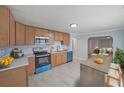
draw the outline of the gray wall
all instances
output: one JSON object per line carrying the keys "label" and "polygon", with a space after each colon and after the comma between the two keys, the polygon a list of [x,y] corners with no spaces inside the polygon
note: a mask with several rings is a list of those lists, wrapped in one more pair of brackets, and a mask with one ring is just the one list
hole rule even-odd
{"label": "gray wall", "polygon": [[110,30],[106,30],[98,32],[90,33],[88,33],[72,36],[78,40],[76,40],[77,42],[76,43],[77,57],[83,59],[87,59],[88,57],[88,38],[92,37],[107,36],[111,36],[113,39],[113,48],[114,52],[117,46],[118,47],[124,50],[124,29],[114,29]]}

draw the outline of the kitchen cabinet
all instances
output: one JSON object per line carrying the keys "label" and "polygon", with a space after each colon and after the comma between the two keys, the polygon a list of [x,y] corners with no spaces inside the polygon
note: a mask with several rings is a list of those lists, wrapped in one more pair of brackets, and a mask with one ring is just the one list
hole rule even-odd
{"label": "kitchen cabinet", "polygon": [[68,45],[70,41],[70,37],[69,34],[60,32],[54,32],[54,40],[57,41],[64,41],[62,42],[66,45]]}
{"label": "kitchen cabinet", "polygon": [[67,62],[67,51],[63,51],[65,52],[62,52],[61,56],[61,60],[62,62],[61,63],[63,64]]}
{"label": "kitchen cabinet", "polygon": [[28,85],[28,78],[26,70],[26,66],[22,66],[24,67],[19,67],[12,69],[0,72],[0,87],[27,87]]}
{"label": "kitchen cabinet", "polygon": [[63,52],[54,53],[51,55],[51,59],[52,67],[55,67],[59,65],[65,64],[67,61],[67,51],[61,51]]}
{"label": "kitchen cabinet", "polygon": [[25,45],[25,25],[24,25],[20,23],[16,22],[16,45]]}
{"label": "kitchen cabinet", "polygon": [[26,33],[25,31],[26,37],[26,45],[34,45],[35,41],[35,31],[33,27],[27,26],[26,27]]}
{"label": "kitchen cabinet", "polygon": [[30,56],[32,57],[28,57],[28,61],[29,65],[28,64],[27,70],[28,74],[33,74],[35,70],[35,56]]}
{"label": "kitchen cabinet", "polygon": [[63,34],[60,32],[54,32],[54,40],[57,41],[63,41]]}
{"label": "kitchen cabinet", "polygon": [[57,65],[57,59],[56,61],[57,57],[57,54],[55,53],[51,55],[51,61],[52,67],[58,66]]}
{"label": "kitchen cabinet", "polygon": [[59,41],[59,39],[58,32],[54,32],[54,39],[55,41]]}
{"label": "kitchen cabinet", "polygon": [[15,45],[15,21],[13,16],[10,12],[10,39],[9,37],[10,41],[9,39],[10,42],[10,46]]}
{"label": "kitchen cabinet", "polygon": [[60,52],[56,54],[56,59],[57,63],[56,61],[57,65],[57,66],[62,64],[62,56],[61,58],[62,54],[61,52]]}
{"label": "kitchen cabinet", "polygon": [[49,31],[50,36],[49,37],[49,44],[54,44],[54,31]]}
{"label": "kitchen cabinet", "polygon": [[46,36],[48,32],[49,31],[45,29],[35,28],[35,36],[43,37],[47,37]]}
{"label": "kitchen cabinet", "polygon": [[9,9],[3,6],[0,6],[0,47],[8,47],[9,45]]}
{"label": "kitchen cabinet", "polygon": [[67,45],[70,43],[70,35],[66,33],[63,33],[63,43]]}

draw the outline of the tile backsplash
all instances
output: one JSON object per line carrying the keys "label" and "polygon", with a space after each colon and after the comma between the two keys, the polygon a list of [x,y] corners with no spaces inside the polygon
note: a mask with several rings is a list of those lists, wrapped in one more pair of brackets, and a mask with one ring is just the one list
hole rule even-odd
{"label": "tile backsplash", "polygon": [[1,58],[9,53],[9,48],[0,48],[0,58]]}
{"label": "tile backsplash", "polygon": [[[56,52],[56,46],[61,45],[61,43],[60,42],[56,42],[55,44],[51,46],[49,45],[50,46],[46,45],[31,45],[27,46],[29,45],[25,46],[13,46],[4,48],[0,48],[0,58],[5,57],[3,56],[8,56],[13,48],[17,48],[21,49],[24,54],[33,54],[33,51],[32,51],[34,47],[43,47],[43,48],[48,50],[48,53],[51,49],[51,47],[55,46],[54,47],[53,51],[54,49]],[[64,49],[68,49],[68,46],[62,45],[61,47]]]}

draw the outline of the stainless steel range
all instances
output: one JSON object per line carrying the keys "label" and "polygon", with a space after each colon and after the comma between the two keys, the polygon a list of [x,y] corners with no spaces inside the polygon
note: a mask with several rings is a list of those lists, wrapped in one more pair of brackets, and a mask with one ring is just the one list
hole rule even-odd
{"label": "stainless steel range", "polygon": [[47,49],[46,51],[44,50],[40,51],[34,51],[35,57],[35,74],[37,74],[51,69],[51,57],[50,53],[47,52]]}

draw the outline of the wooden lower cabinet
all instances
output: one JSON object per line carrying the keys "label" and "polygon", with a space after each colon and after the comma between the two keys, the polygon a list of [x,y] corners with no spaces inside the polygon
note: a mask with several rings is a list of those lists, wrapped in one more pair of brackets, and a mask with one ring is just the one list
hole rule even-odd
{"label": "wooden lower cabinet", "polygon": [[57,67],[55,66],[61,65],[67,62],[67,52],[65,51],[62,52],[54,53],[51,55],[51,59],[52,67]]}
{"label": "wooden lower cabinet", "polygon": [[32,57],[28,57],[29,66],[28,64],[27,69],[28,74],[34,74],[35,68],[35,56],[30,56]]}
{"label": "wooden lower cabinet", "polygon": [[62,64],[62,53],[57,53],[56,58],[57,56],[56,62],[57,60],[56,64],[57,62],[57,66]]}
{"label": "wooden lower cabinet", "polygon": [[62,55],[62,62],[61,63],[63,64],[67,62],[67,52],[62,52],[61,57]]}
{"label": "wooden lower cabinet", "polygon": [[26,66],[22,66],[24,67],[19,67],[12,69],[0,72],[0,87],[27,87],[28,85],[28,76],[26,70]]}
{"label": "wooden lower cabinet", "polygon": [[58,54],[55,53],[51,55],[51,61],[52,67],[58,66],[57,65],[57,59],[56,55]]}

